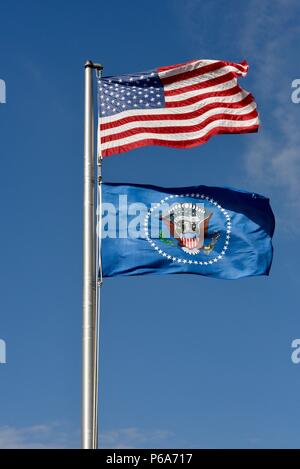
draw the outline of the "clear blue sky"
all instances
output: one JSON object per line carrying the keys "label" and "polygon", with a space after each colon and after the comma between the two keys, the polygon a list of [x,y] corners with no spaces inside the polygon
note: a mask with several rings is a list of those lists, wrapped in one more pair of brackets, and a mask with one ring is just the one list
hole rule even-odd
{"label": "clear blue sky", "polygon": [[129,2],[71,1],[52,1],[14,1],[1,5],[0,54],[0,76],[7,84],[7,103],[0,106],[1,200],[1,264],[0,337],[7,342],[7,365],[0,365],[0,447],[79,446],[80,422],[81,336],[81,281],[83,130],[83,63],[87,58],[103,63],[107,75],[135,72],[196,58],[221,59],[235,61],[247,59],[250,65],[249,76],[240,83],[256,96],[261,116],[261,128],[258,134],[215,137],[205,145],[189,150],[149,147],[105,159],[103,171],[105,181],[155,184],[165,186],[228,185],[270,196],[277,223],[274,241],[275,255],[270,277],[225,281],[195,276],[177,276],[109,279],[104,282],[101,319],[100,416],[102,444],[111,447],[247,447],[300,447],[299,422],[300,367],[291,363],[291,341],[300,337],[299,306],[299,239],[300,187],[299,183],[300,105],[291,103],[291,81],[299,76],[299,1],[229,1],[167,0],[157,3],[133,0]]}

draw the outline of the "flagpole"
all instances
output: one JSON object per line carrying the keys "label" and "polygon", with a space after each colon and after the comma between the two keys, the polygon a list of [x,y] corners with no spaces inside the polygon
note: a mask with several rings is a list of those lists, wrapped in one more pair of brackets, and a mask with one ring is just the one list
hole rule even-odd
{"label": "flagpole", "polygon": [[84,182],[83,205],[83,322],[82,345],[82,449],[94,449],[98,446],[95,442],[95,429],[98,423],[95,419],[95,351],[97,346],[96,339],[96,294],[95,223],[95,166],[94,143],[93,80],[93,70],[103,68],[99,65],[94,64],[90,61],[86,61],[85,66],[85,93],[84,116]]}
{"label": "flagpole", "polygon": [[[98,121],[97,142],[97,154],[96,158],[97,162],[97,177],[96,200],[97,200],[96,209],[96,269],[95,273],[96,277],[96,295],[95,318],[95,340],[94,359],[95,363],[94,368],[94,447],[98,449],[99,412],[99,363],[100,341],[100,312],[101,306],[100,301],[101,297],[101,293],[100,293],[103,281],[102,276],[102,254],[101,250],[102,232],[102,223],[101,225],[102,217],[102,155],[101,151],[99,122]],[[103,67],[99,64],[95,64],[97,81],[101,80]]]}

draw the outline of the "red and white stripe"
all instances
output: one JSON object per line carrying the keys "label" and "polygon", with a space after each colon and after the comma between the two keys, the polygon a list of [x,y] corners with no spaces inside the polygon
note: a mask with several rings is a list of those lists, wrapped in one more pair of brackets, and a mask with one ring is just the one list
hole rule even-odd
{"label": "red and white stripe", "polygon": [[252,95],[238,85],[237,78],[247,76],[248,66],[247,62],[235,63],[212,60],[199,60],[166,67],[158,67],[158,74],[164,86],[165,107],[160,109],[139,109],[127,110],[111,116],[99,118],[100,149],[102,156],[108,156],[146,145],[160,145],[181,148],[188,148],[205,143],[212,135],[228,133],[249,133],[258,131],[259,122],[256,104]]}
{"label": "red and white stripe", "polygon": [[189,249],[193,249],[197,247],[199,242],[199,238],[198,237],[190,238],[192,237],[186,238],[188,237],[180,237],[182,244]]}

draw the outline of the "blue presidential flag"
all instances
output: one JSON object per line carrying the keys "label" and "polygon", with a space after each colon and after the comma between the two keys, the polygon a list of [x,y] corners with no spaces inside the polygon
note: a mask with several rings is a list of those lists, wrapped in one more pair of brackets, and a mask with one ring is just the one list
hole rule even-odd
{"label": "blue presidential flag", "polygon": [[152,274],[158,275],[171,274],[196,274],[226,279],[235,279],[248,276],[267,275],[270,269],[273,254],[272,241],[275,221],[268,199],[261,195],[233,189],[202,186],[179,188],[164,188],[152,186],[127,184],[102,184],[102,212],[100,228],[101,233],[102,269],[104,277]]}

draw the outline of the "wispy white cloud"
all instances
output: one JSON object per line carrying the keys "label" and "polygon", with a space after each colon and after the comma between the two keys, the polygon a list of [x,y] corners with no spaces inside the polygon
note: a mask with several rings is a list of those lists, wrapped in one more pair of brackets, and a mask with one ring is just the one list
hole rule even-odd
{"label": "wispy white cloud", "polygon": [[256,139],[251,141],[245,154],[245,164],[248,177],[267,188],[278,190],[283,194],[278,206],[279,210],[277,219],[284,221],[283,226],[291,230],[288,220],[292,221],[293,228],[299,226],[300,216],[300,118],[300,107],[291,102],[291,84],[297,72],[294,65],[298,52],[297,47],[300,30],[298,19],[300,14],[299,2],[295,0],[276,0],[272,2],[263,2],[256,0],[252,0],[248,5],[242,29],[241,45],[246,54],[250,56],[255,70],[253,77],[256,98],[261,112],[261,128]]}
{"label": "wispy white cloud", "polygon": [[[56,422],[58,423],[43,424],[19,427],[15,426],[0,426],[0,449],[39,449],[72,448],[80,448],[80,433],[79,429],[70,428],[66,423]],[[170,446],[169,439],[175,435],[171,432],[166,430],[145,430],[135,427],[128,427],[124,428],[101,432],[99,440],[101,448],[113,448],[115,449],[161,447]]]}
{"label": "wispy white cloud", "polygon": [[30,449],[65,448],[71,448],[79,445],[79,436],[78,432],[68,429],[66,425],[58,423],[53,423],[49,424],[34,425],[21,427],[7,426],[0,426],[0,449]]}
{"label": "wispy white cloud", "polygon": [[100,447],[105,448],[114,448],[118,449],[133,448],[145,448],[154,447],[156,448],[163,447],[167,444],[166,440],[174,435],[172,432],[164,430],[159,430],[147,431],[134,427],[129,427],[110,431],[103,432],[100,436]]}
{"label": "wispy white cloud", "polygon": [[[19,427],[10,425],[0,426],[0,449],[41,449],[80,448],[80,433],[79,429],[74,430],[64,423],[58,422],[44,424]],[[144,430],[134,427],[127,427],[114,430],[107,431],[100,433],[99,443],[101,448],[113,448],[117,449],[134,448],[148,448],[152,447],[156,448],[168,446],[168,440],[175,435],[167,430]]]}
{"label": "wispy white cloud", "polygon": [[278,224],[290,233],[294,231],[298,235],[300,224],[300,104],[293,104],[291,100],[291,83],[296,78],[300,78],[298,59],[300,51],[299,37],[300,33],[300,0],[250,0],[246,2],[239,2],[232,0],[222,3],[216,0],[205,2],[201,0],[186,0],[177,14],[179,29],[185,37],[192,56],[198,55],[204,58],[225,58],[229,60],[247,59],[250,65],[250,70],[246,88],[252,91],[257,101],[261,119],[261,128],[254,138],[245,139],[242,158],[244,181],[249,188],[269,194],[276,206],[276,217]]}

